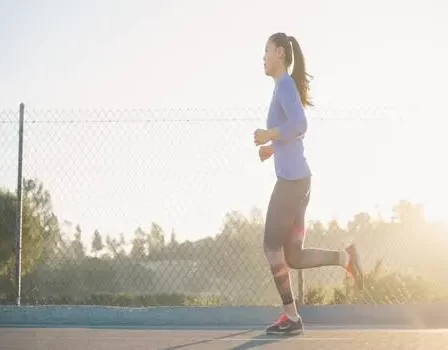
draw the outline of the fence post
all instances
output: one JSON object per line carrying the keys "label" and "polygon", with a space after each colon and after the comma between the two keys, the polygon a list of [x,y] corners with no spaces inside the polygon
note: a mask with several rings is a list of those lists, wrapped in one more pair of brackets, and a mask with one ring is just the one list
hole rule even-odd
{"label": "fence post", "polygon": [[299,305],[303,305],[304,303],[304,286],[303,275],[303,271],[304,270],[300,269],[297,271],[298,275],[298,289],[297,304]]}
{"label": "fence post", "polygon": [[19,307],[21,303],[21,269],[22,259],[22,218],[23,198],[22,189],[23,179],[22,175],[23,161],[23,142],[24,120],[24,114],[25,108],[24,103],[21,103],[19,110],[19,130],[18,165],[17,188],[17,205],[16,212],[15,235],[15,271],[16,293],[16,303]]}

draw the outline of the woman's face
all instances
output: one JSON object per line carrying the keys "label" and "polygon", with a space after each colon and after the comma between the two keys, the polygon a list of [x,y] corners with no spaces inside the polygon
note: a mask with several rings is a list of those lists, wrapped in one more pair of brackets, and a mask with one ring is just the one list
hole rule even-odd
{"label": "woman's face", "polygon": [[272,41],[268,40],[268,41],[265,47],[264,66],[265,74],[269,76],[274,76],[275,74],[281,67],[283,63],[284,53],[282,48],[275,45]]}

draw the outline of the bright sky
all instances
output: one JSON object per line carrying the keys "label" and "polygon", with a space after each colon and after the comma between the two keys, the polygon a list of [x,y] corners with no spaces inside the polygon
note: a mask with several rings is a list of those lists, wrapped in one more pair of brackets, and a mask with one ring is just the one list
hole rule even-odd
{"label": "bright sky", "polygon": [[[424,202],[429,218],[447,219],[445,198],[447,171],[443,164],[443,151],[447,145],[444,129],[448,52],[446,42],[448,5],[444,0],[421,1],[405,0],[367,2],[354,0],[266,1],[134,0],[18,1],[0,0],[0,110],[16,110],[20,102],[26,102],[29,120],[84,119],[121,119],[121,124],[32,124],[26,126],[24,176],[40,178],[52,193],[55,209],[60,217],[82,225],[88,235],[96,228],[113,236],[123,231],[128,239],[138,225],[148,229],[152,220],[159,222],[168,234],[173,227],[181,240],[216,234],[225,211],[238,209],[248,213],[253,204],[265,210],[274,179],[273,163],[260,164],[252,140],[253,129],[264,126],[265,111],[274,85],[263,73],[262,60],[266,38],[273,32],[284,31],[298,39],[306,56],[308,69],[314,77],[312,92],[317,108],[309,113],[310,129],[306,141],[306,151],[314,174],[313,197],[309,211],[309,219],[347,218],[361,210],[386,212],[401,198]],[[0,184],[13,189],[16,183],[17,125],[0,123]],[[129,123],[124,120],[153,118],[155,108],[167,109],[157,113],[157,119],[204,118],[206,123]],[[57,110],[93,109],[110,110],[145,109],[141,112],[82,113],[74,112],[60,114]],[[213,121],[214,118],[238,119],[233,122]],[[12,115],[2,112],[0,120],[11,119]],[[381,120],[355,120],[364,116]]]}

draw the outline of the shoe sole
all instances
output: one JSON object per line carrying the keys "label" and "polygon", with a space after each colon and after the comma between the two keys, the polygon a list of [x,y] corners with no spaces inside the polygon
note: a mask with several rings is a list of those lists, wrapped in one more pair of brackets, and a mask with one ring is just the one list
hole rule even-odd
{"label": "shoe sole", "polygon": [[286,332],[282,332],[268,331],[264,332],[266,333],[266,335],[284,336],[282,337],[293,336],[297,336],[305,334],[303,329],[299,329],[297,330]]}

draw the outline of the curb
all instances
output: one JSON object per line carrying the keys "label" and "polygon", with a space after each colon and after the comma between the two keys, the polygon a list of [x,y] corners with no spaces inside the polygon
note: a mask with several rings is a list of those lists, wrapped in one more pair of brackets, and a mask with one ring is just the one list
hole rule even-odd
{"label": "curb", "polygon": [[[265,326],[273,321],[278,315],[280,308],[270,307],[160,307],[138,308],[83,306],[8,306],[0,308],[0,327],[110,327],[114,328],[189,327],[244,327]],[[448,304],[419,304],[415,305],[342,305],[304,306],[299,309],[305,324],[347,326],[353,325],[366,326],[396,326],[424,328],[437,328],[448,327]]]}

